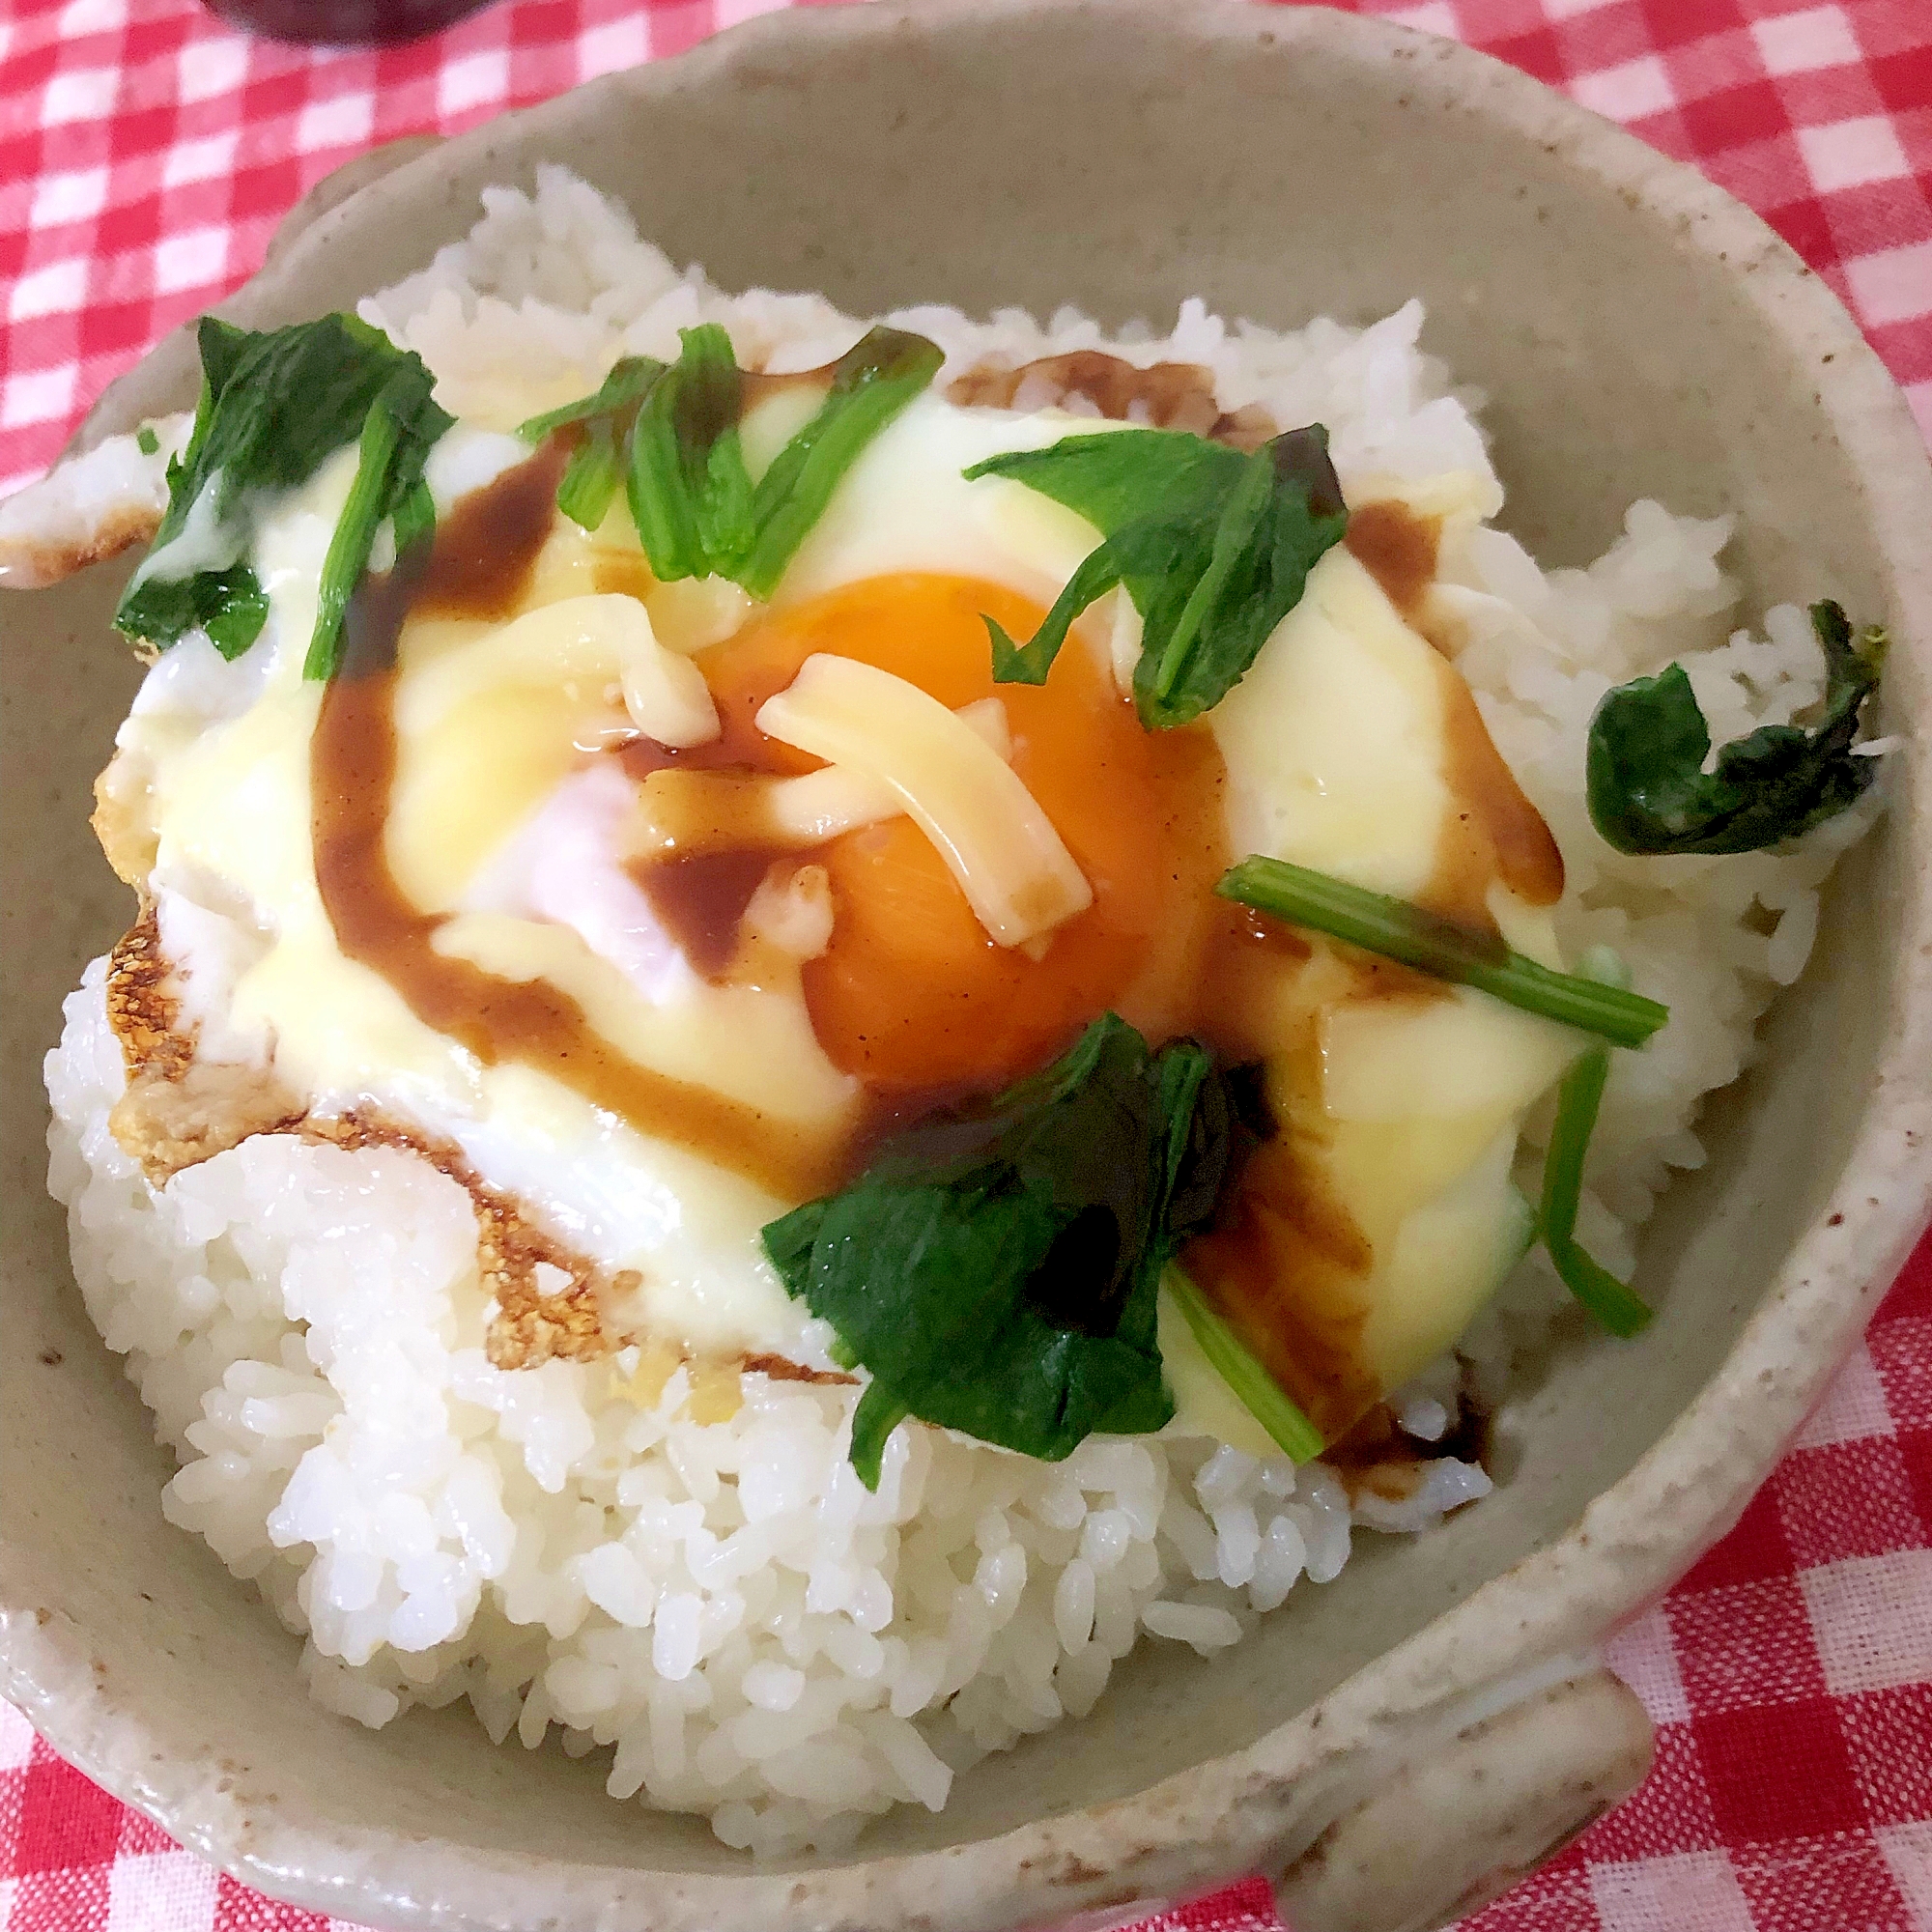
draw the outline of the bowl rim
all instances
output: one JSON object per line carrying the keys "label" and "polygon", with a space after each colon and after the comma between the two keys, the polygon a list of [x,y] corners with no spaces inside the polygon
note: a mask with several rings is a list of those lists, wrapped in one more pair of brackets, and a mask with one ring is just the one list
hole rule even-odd
{"label": "bowl rim", "polygon": [[[70,1762],[243,1882],[312,1909],[413,1925],[513,1927],[532,1919],[642,1932],[696,1932],[725,1924],[996,1926],[1196,1889],[1262,1864],[1274,1873],[1335,1813],[1338,1770],[1463,1698],[1553,1668],[1649,1605],[1737,1518],[1898,1272],[1932,1206],[1932,877],[1922,863],[1903,880],[1902,933],[1874,1090],[1833,1196],[1790,1252],[1719,1371],[1649,1450],[1566,1530],[1246,1748],[1203,1763],[1125,1799],[946,1848],[799,1869],[646,1873],[635,1867],[529,1860],[448,1842],[299,1821],[219,1791],[213,1767],[152,1758],[142,1691],[94,1681],[84,1634],[15,1598],[0,1606],[0,1687]],[[869,6],[786,10],[731,28],[675,58],[603,77],[478,128],[415,157],[324,213],[221,308],[242,317],[272,308],[285,282],[352,239],[358,225],[516,132],[532,145],[589,111],[715,85],[784,56],[796,42],[878,48],[912,32],[945,35],[1053,14],[1166,38],[1180,51],[1242,45],[1274,53],[1314,45],[1361,65],[1398,64],[1622,195],[1634,213],[1672,225],[1681,250],[1738,279],[1765,322],[1815,374],[1819,404],[1860,476],[1886,479],[1865,500],[1876,546],[1893,579],[1894,665],[1913,711],[1932,714],[1932,465],[1903,397],[1835,296],[1759,217],[1701,175],[1500,61],[1416,29],[1319,7],[1272,10],[1226,0],[877,0]],[[1932,842],[1932,760],[1920,739],[1909,747],[1890,805],[1921,847]]]}

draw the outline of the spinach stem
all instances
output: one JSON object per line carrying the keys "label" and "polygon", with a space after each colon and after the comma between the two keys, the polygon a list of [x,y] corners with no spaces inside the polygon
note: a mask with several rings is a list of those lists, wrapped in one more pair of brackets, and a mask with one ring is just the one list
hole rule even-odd
{"label": "spinach stem", "polygon": [[1566,1074],[1559,1090],[1555,1122],[1546,1156],[1540,1217],[1541,1234],[1558,1273],[1575,1296],[1613,1334],[1627,1338],[1640,1332],[1654,1313],[1632,1289],[1601,1265],[1574,1240],[1584,1163],[1608,1073],[1609,1047],[1600,1044],[1587,1050]]}
{"label": "spinach stem", "polygon": [[560,483],[556,498],[558,511],[588,532],[595,532],[602,525],[622,480],[614,432],[608,417],[590,419],[584,440],[573,453]]}
{"label": "spinach stem", "polygon": [[520,425],[516,433],[528,442],[537,443],[557,428],[619,411],[643,399],[665,372],[666,365],[652,357],[635,356],[620,358],[597,390],[567,404],[530,418]]}
{"label": "spinach stem", "polygon": [[1314,1460],[1324,1446],[1322,1435],[1236,1335],[1233,1329],[1209,1305],[1200,1290],[1178,1266],[1168,1267],[1163,1284],[1180,1311],[1205,1356],[1234,1393],[1286,1455],[1298,1463]]}
{"label": "spinach stem", "polygon": [[1626,989],[1553,970],[1412,904],[1279,860],[1252,855],[1230,869],[1215,886],[1217,894],[1278,919],[1312,928],[1451,982],[1471,985],[1512,1006],[1597,1035],[1619,1046],[1637,1047],[1667,1022],[1668,1007]]}
{"label": "spinach stem", "polygon": [[305,680],[327,679],[333,674],[339,655],[342,627],[349,600],[366,568],[389,486],[390,469],[401,440],[401,427],[383,395],[371,404],[360,436],[357,469],[327,551],[319,582],[316,619],[303,670]]}
{"label": "spinach stem", "polygon": [[873,439],[928,385],[943,361],[942,351],[924,338],[878,326],[838,360],[827,396],[814,415],[794,434],[757,485],[752,508],[754,533],[736,578],[753,597],[768,601],[792,555],[826,509],[838,483]]}

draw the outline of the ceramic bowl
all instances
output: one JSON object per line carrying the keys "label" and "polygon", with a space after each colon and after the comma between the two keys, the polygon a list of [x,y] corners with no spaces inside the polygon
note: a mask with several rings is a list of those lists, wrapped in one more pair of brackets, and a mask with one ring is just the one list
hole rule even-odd
{"label": "ceramic bowl", "polygon": [[[1419,1541],[1370,1538],[1335,1585],[1301,1591],[1250,1640],[1210,1663],[1175,1645],[1137,1654],[1094,1711],[965,1776],[943,1815],[902,1811],[871,1828],[851,1856],[753,1867],[694,1821],[610,1802],[594,1763],[493,1747],[466,1715],[417,1713],[378,1734],[326,1715],[299,1692],[294,1639],[156,1502],[170,1466],[71,1286],[60,1216],[44,1196],[38,1058],[56,1036],[59,998],[129,916],[87,832],[88,791],[136,678],[105,624],[125,565],[0,604],[8,664],[6,1378],[4,1635],[7,1690],[62,1752],[196,1850],[273,1894],[382,1926],[619,1932],[982,1931],[1125,1909],[1262,1868],[1303,1932],[1432,1926],[1537,1861],[1641,1775],[1648,1727],[1595,1653],[1732,1521],[1856,1336],[1924,1216],[1932,1159],[1932,779],[1919,731],[1932,709],[1932,476],[1902,401],[1834,298],[1760,221],[1700,179],[1515,72],[1438,39],[1318,10],[976,1],[785,13],[415,155],[319,213],[227,308],[258,327],[351,304],[468,227],[481,188],[560,159],[630,204],[644,233],[731,286],[816,287],[860,314],[917,299],[1162,317],[1186,294],[1280,327],[1322,312],[1360,321],[1423,295],[1431,348],[1487,391],[1513,529],[1550,561],[1593,555],[1639,494],[1694,513],[1742,512],[1735,560],[1751,605],[1830,593],[1893,632],[1885,728],[1907,734],[1885,828],[1839,870],[1813,967],[1769,1021],[1753,1073],[1710,1111],[1711,1163],[1674,1187],[1645,1238],[1639,1285],[1662,1314],[1636,1343],[1577,1335],[1537,1375],[1499,1492]],[[120,385],[89,435],[192,401],[190,359],[175,342]]]}

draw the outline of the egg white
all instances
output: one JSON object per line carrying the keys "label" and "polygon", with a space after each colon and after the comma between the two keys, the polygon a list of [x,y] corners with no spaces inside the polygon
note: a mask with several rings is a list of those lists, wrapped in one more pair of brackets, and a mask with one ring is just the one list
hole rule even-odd
{"label": "egg white", "polygon": [[[590,1261],[643,1280],[622,1320],[702,1351],[768,1351],[825,1367],[825,1333],[782,1291],[760,1249],[759,1228],[792,1204],[686,1150],[643,1134],[530,1067],[484,1065],[417,1019],[384,978],[341,953],[318,890],[311,844],[308,756],[321,690],[300,675],[323,557],[355,465],[346,449],[266,518],[255,555],[271,611],[260,640],[233,666],[193,639],[160,659],[119,736],[125,775],[147,786],[158,848],[152,883],[162,934],[206,1054],[267,1061],[322,1114],[370,1107],[461,1150],[474,1167]],[[1507,1175],[1520,1118],[1563,1065],[1568,1039],[1473,995],[1445,1006],[1339,1021],[1323,1040],[1342,1186],[1385,1272],[1374,1353],[1396,1378],[1448,1343],[1493,1283],[1521,1229]],[[1381,890],[1413,891],[1449,809],[1429,650],[1350,557],[1336,550],[1211,724],[1227,765],[1231,846],[1295,860]],[[690,971],[612,859],[609,805],[564,783],[533,799],[451,889],[469,909],[442,942],[500,971],[550,973],[640,1060],[806,1119],[830,1118],[858,1094],[818,1050],[797,987],[769,989],[756,1012]],[[1083,520],[1017,483],[960,475],[981,458],[1108,427],[1086,417],[958,408],[930,392],[914,403],[863,453],[796,555],[777,594],[781,606],[891,571],[937,571],[986,578],[1044,606],[1099,537]],[[1201,1359],[1182,1324],[1164,1320],[1161,1337],[1182,1410],[1175,1426],[1268,1452],[1268,1442]],[[528,454],[517,440],[461,424],[433,452],[428,476],[440,510]],[[744,442],[756,468],[779,443],[799,405],[781,394],[747,420]],[[1493,906],[1514,944],[1554,961],[1548,915],[1514,901]],[[1435,1152],[1389,1167],[1390,1129],[1427,1121]],[[570,863],[539,880],[529,841],[541,832]],[[1110,620],[1095,612],[1074,646],[1108,655]],[[1457,495],[1452,477],[1415,486],[1435,499]]]}

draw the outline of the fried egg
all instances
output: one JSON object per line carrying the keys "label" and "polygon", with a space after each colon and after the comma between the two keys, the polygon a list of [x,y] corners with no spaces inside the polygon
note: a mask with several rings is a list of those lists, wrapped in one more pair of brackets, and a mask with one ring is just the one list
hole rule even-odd
{"label": "fried egg", "polygon": [[[515,439],[459,422],[431,455],[440,560],[382,666],[319,686],[301,673],[324,557],[356,466],[347,448],[260,521],[255,561],[270,611],[258,643],[233,664],[194,634],[151,670],[99,787],[103,842],[152,908],[152,956],[165,965],[160,1020],[204,1067],[271,1068],[270,1095],[229,1125],[401,1136],[471,1183],[486,1217],[507,1203],[534,1234],[502,1267],[537,1319],[491,1337],[503,1366],[647,1340],[684,1354],[838,1374],[830,1332],[786,1296],[759,1246],[763,1225],[838,1179],[856,1148],[938,1101],[997,1088],[1040,1065],[1110,1007],[1155,1039],[1192,1032],[1226,1056],[1259,1061],[1279,1133],[1254,1157],[1232,1211],[1182,1261],[1220,1298],[1259,1313],[1285,1340],[1268,1366],[1331,1437],[1449,1346],[1526,1245],[1529,1212],[1510,1179],[1521,1119],[1575,1051],[1565,1029],[1309,937],[1268,932],[1210,892],[1231,858],[1265,853],[1494,927],[1517,952],[1560,967],[1551,919],[1561,860],[1489,741],[1465,685],[1428,635],[1434,532],[1494,508],[1472,473],[1391,485],[1351,505],[1366,541],[1328,552],[1239,686],[1198,726],[1149,734],[1124,695],[1140,634],[1123,592],[1091,608],[1042,687],[993,684],[985,620],[1027,637],[1100,533],[1018,482],[961,474],[983,458],[1107,427],[1060,411],[964,405],[935,391],[914,401],[858,459],[764,607],[724,582],[656,583],[621,502],[594,534],[555,514],[556,464]],[[1183,1432],[1274,1452],[1166,1306],[1159,1338]],[[141,1120],[138,1077],[122,1124],[156,1178],[223,1138],[218,1105]],[[747,415],[742,441],[755,475],[816,399],[781,386]]]}

